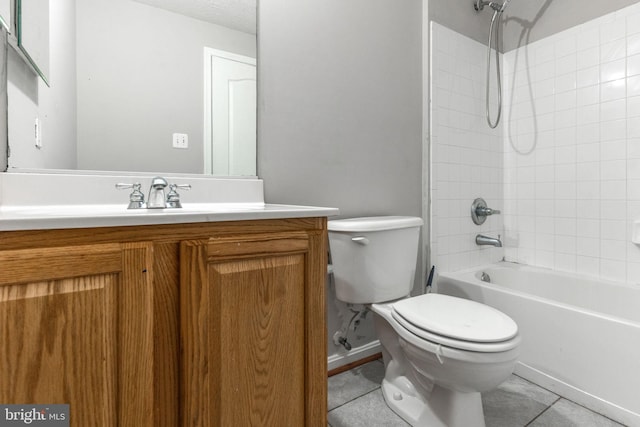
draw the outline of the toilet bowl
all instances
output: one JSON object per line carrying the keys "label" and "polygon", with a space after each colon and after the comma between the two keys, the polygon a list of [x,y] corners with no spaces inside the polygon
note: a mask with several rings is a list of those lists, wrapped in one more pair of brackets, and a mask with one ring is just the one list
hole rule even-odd
{"label": "toilet bowl", "polygon": [[385,367],[385,375],[382,385],[383,395],[388,406],[411,425],[430,427],[485,427],[480,393],[494,388],[509,377],[513,371],[519,352],[520,337],[516,323],[505,314],[493,308],[470,300],[432,293],[408,298],[413,284],[421,219],[413,217],[370,217],[330,221],[328,226],[336,294],[343,302],[365,304],[374,312],[375,329],[381,345]]}
{"label": "toilet bowl", "polygon": [[[384,398],[390,408],[413,426],[446,427],[481,427],[485,425],[480,393],[495,388],[510,376],[513,371],[519,352],[520,337],[514,322],[504,314],[487,306],[463,299],[435,294],[429,294],[385,304],[374,304],[370,307],[375,314],[375,328],[382,347],[385,364],[385,376],[382,386]],[[398,307],[407,302],[425,306],[417,325],[398,313]],[[446,318],[435,322],[437,327],[427,329],[437,313],[430,318],[429,308],[437,304],[451,310],[449,318],[457,317],[451,322]],[[464,310],[473,308],[473,313]],[[463,330],[469,325],[469,331]]]}

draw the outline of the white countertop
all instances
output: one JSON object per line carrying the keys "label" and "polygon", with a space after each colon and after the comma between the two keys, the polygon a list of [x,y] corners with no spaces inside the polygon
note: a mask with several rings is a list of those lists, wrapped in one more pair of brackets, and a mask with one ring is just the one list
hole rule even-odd
{"label": "white countertop", "polygon": [[99,174],[73,173],[28,173],[12,172],[0,174],[0,231],[148,225],[250,220],[333,216],[338,214],[338,209],[331,208],[275,204],[264,203],[263,181],[259,179],[241,179],[194,176],[164,176],[169,183],[191,184],[191,191],[179,190],[183,207],[162,209],[127,209],[130,190],[117,190],[114,184],[140,182],[146,199],[153,174],[122,175],[115,173]]}
{"label": "white countertop", "polygon": [[160,209],[127,209],[127,205],[59,205],[37,206],[0,206],[0,231],[29,230],[145,225],[230,221],[334,216],[338,214],[338,209],[334,208],[254,203],[185,203],[182,208]]}

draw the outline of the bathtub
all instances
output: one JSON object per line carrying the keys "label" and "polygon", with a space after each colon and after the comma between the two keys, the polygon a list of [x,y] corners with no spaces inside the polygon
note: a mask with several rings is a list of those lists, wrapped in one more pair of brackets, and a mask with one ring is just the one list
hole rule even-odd
{"label": "bathtub", "polygon": [[[515,373],[566,398],[592,409],[629,426],[640,426],[640,287],[622,284],[511,263],[503,262],[454,273],[440,273],[437,282],[437,292],[471,299],[495,307],[513,318],[518,325],[523,339],[520,358]],[[480,280],[483,272],[490,277],[490,282]]]}

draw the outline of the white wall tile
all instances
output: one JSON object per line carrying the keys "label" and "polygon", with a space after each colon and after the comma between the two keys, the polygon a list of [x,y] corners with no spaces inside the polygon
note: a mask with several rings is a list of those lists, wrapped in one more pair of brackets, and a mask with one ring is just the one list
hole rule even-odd
{"label": "white wall tile", "polygon": [[600,99],[602,102],[620,99],[625,98],[626,94],[626,81],[624,78],[604,83],[601,86],[601,92]]}
{"label": "white wall tile", "polygon": [[626,42],[625,38],[622,38],[603,44],[600,49],[600,63],[608,62],[624,58],[626,55]]}
{"label": "white wall tile", "polygon": [[618,60],[600,64],[600,82],[605,82],[620,79],[626,77],[626,59],[620,59]]}
{"label": "white wall tile", "polygon": [[600,30],[600,41],[603,45],[611,41],[618,40],[626,36],[626,19],[619,18],[615,18],[601,25]]}
{"label": "white wall tile", "polygon": [[[632,219],[640,218],[640,7],[638,3],[503,55],[505,114],[500,131],[490,131],[484,121],[484,84],[481,78],[484,71],[484,47],[444,27],[433,38],[439,54],[433,54],[433,105],[439,125],[432,128],[434,170],[439,179],[434,185],[434,216],[447,214],[447,218],[434,218],[436,258],[447,269],[457,269],[497,259],[502,254],[509,260],[640,284],[640,247],[629,242]],[[481,193],[504,212],[490,224],[477,228],[466,219],[470,197]],[[479,248],[472,241],[478,231],[504,235],[505,249]],[[436,203],[446,203],[446,209],[437,209]],[[478,140],[478,145],[469,145],[469,139]]]}
{"label": "white wall tile", "polygon": [[627,76],[631,76],[635,75],[640,74],[640,53],[639,55],[635,55],[627,57]]}
{"label": "white wall tile", "polygon": [[[483,226],[479,227],[473,224],[469,215],[469,208],[474,198],[483,196],[492,207],[503,210],[503,159],[502,130],[490,130],[485,121],[484,78],[477,79],[484,72],[485,46],[437,24],[433,24],[432,43],[432,114],[438,118],[438,126],[431,127],[432,163],[436,166],[436,188],[432,187],[432,212],[433,220],[432,245],[433,257],[440,271],[451,271],[500,260],[505,250],[498,248],[478,247],[474,240],[477,233],[493,235],[504,234],[502,217],[498,215],[489,218]],[[452,82],[445,91],[441,82]],[[530,102],[530,98],[521,95],[523,102]]]}
{"label": "white wall tile", "polygon": [[599,103],[600,98],[600,90],[599,85],[595,84],[590,86],[581,87],[576,91],[577,95],[577,105],[582,106],[591,105]]}
{"label": "white wall tile", "polygon": [[599,84],[601,74],[599,65],[596,65],[589,68],[584,68],[577,71],[576,76],[577,87],[580,88],[591,86]]}
{"label": "white wall tile", "polygon": [[634,56],[632,55],[640,54],[640,34],[632,34],[627,37],[627,56]]}

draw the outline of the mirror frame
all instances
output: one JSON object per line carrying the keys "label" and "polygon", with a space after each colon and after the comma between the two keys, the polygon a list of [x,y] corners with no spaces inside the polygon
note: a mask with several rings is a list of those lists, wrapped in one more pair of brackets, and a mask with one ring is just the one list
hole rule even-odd
{"label": "mirror frame", "polygon": [[[16,21],[17,45],[21,53],[36,74],[41,77],[46,86],[51,86],[47,74],[49,67],[49,0],[29,0],[38,2],[37,9],[41,10],[46,5],[46,12],[37,16],[38,23],[37,28],[39,29],[46,28],[46,40],[36,40],[41,42],[39,46],[30,45],[29,36],[27,39],[27,45],[25,45],[25,30],[24,22],[25,18],[23,2],[28,0],[15,0]],[[39,57],[44,56],[44,58]]]}

